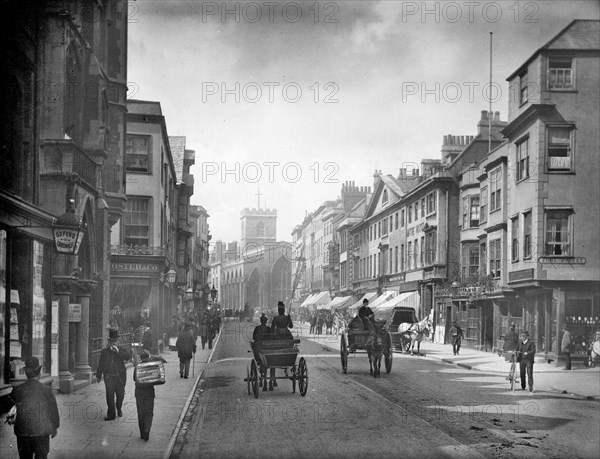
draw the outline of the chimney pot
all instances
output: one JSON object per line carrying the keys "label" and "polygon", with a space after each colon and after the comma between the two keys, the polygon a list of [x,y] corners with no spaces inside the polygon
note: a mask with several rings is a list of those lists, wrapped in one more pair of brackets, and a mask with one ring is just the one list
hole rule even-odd
{"label": "chimney pot", "polygon": [[498,111],[497,110],[494,114],[494,120],[496,121],[500,121],[500,112]]}
{"label": "chimney pot", "polygon": [[482,110],[481,113],[481,120],[487,120],[488,118],[488,112],[486,110]]}

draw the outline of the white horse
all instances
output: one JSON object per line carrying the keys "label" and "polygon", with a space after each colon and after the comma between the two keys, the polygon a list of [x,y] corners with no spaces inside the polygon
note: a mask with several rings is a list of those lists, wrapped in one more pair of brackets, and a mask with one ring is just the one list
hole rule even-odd
{"label": "white horse", "polygon": [[416,323],[403,323],[398,326],[398,331],[401,335],[402,345],[403,350],[407,353],[409,352],[414,353],[414,345],[417,344],[417,354],[420,355],[420,344],[424,334],[429,336],[429,332],[433,327],[433,309],[430,314],[422,320]]}
{"label": "white horse", "polygon": [[343,318],[336,312],[333,313],[334,324],[333,322],[332,334],[336,335],[343,331],[345,327],[345,322]]}

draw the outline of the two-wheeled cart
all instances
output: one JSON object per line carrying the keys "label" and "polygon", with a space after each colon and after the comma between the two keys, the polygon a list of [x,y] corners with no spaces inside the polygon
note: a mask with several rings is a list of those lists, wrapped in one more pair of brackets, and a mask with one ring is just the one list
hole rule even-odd
{"label": "two-wheeled cart", "polygon": [[[296,384],[298,384],[299,391],[301,396],[305,396],[307,391],[308,383],[308,373],[306,361],[302,356],[296,366],[296,361],[299,351],[297,344],[301,341],[298,339],[284,339],[282,340],[269,340],[255,341],[251,343],[252,351],[254,355],[249,367],[247,367],[247,376],[245,380],[247,383],[248,394],[253,394],[254,398],[258,398],[260,386],[265,387],[268,381],[287,379],[292,381],[292,392],[296,393]],[[275,370],[280,369],[284,371],[284,376],[277,376],[276,372],[272,378],[268,373],[273,369]]]}
{"label": "two-wheeled cart", "polygon": [[[343,374],[347,372],[348,357],[350,354],[367,353],[367,345],[369,340],[375,337],[376,332],[371,330],[357,329],[352,327],[356,322],[354,319],[345,330],[341,333],[340,342],[340,353],[342,370]],[[380,329],[382,344],[382,350],[386,372],[390,373],[392,368],[393,354],[392,338],[388,329]]]}

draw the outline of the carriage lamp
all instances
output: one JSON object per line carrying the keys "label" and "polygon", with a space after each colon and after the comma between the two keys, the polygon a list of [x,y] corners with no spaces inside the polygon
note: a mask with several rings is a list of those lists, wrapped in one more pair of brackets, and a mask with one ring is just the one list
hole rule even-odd
{"label": "carriage lamp", "polygon": [[192,300],[194,296],[194,293],[191,287],[186,290],[186,297],[188,300]]}
{"label": "carriage lamp", "polygon": [[218,292],[213,283],[213,286],[211,290],[210,291],[211,299],[212,299],[214,303],[214,301],[217,296],[217,295]]}

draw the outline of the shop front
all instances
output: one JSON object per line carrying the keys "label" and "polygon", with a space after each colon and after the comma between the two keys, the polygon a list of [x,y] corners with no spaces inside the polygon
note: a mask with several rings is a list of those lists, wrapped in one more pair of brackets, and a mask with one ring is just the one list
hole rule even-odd
{"label": "shop front", "polygon": [[[178,297],[174,279],[169,279],[167,261],[165,257],[153,256],[131,256],[111,255],[110,320],[114,327],[118,328],[123,341],[136,340],[135,333],[140,327],[149,325],[152,331],[153,353],[158,353],[158,341],[169,327],[173,315],[178,315]],[[98,353],[101,347],[95,346],[94,352]]]}

